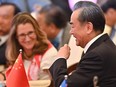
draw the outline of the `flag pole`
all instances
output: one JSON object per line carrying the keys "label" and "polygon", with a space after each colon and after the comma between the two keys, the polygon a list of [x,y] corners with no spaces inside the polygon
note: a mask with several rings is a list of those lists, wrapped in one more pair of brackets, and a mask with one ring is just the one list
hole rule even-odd
{"label": "flag pole", "polygon": [[19,53],[22,53],[22,49],[18,50],[21,52]]}
{"label": "flag pole", "polygon": [[67,81],[68,75],[66,75],[64,76],[66,81]]}
{"label": "flag pole", "polygon": [[67,87],[67,81],[68,75],[65,75],[64,78],[63,82],[61,83],[60,87]]}

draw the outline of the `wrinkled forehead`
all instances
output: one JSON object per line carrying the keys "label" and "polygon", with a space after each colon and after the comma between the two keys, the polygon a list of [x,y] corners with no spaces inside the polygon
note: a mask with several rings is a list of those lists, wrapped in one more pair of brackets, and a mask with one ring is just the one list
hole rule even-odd
{"label": "wrinkled forehead", "polygon": [[0,6],[0,16],[8,16],[12,15],[13,17],[14,11],[14,7],[9,5],[8,6],[6,5],[4,6]]}

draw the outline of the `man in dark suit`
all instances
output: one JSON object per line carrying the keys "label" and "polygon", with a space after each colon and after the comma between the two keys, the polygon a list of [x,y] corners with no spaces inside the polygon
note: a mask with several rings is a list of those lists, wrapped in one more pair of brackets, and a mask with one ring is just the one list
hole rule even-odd
{"label": "man in dark suit", "polygon": [[15,4],[9,3],[1,3],[0,6],[0,65],[6,66],[6,59],[5,54],[6,46],[6,42],[8,38],[8,34],[10,30],[11,23],[12,19],[16,13],[17,15],[17,13],[21,11],[20,10]]}
{"label": "man in dark suit", "polygon": [[[93,80],[94,76],[97,76],[98,78],[98,83],[97,85],[101,87],[116,87],[116,47],[114,43],[112,41],[107,34],[102,34],[102,33],[104,30],[105,23],[105,19],[102,10],[97,5],[91,2],[87,1],[79,1],[81,2],[77,2],[74,7],[74,10],[71,16],[71,22],[70,20],[71,25],[71,29],[70,32],[76,39],[76,45],[81,47],[84,48],[84,54],[81,59],[78,66],[76,68],[74,72],[72,72],[72,74],[68,76],[67,81],[67,83],[68,87],[93,87]],[[67,75],[67,66],[66,61],[68,58],[70,54],[70,48],[68,45],[64,45],[59,51],[56,57],[57,57],[56,60],[50,68],[50,71],[53,78],[54,84],[55,82],[55,87],[59,87],[63,80],[64,80],[64,76]],[[75,55],[76,57],[76,54]]]}

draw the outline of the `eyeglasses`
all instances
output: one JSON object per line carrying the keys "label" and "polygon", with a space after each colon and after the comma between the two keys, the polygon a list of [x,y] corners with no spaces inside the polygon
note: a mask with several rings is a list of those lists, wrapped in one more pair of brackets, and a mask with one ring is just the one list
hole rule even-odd
{"label": "eyeglasses", "polygon": [[34,38],[36,35],[34,31],[30,31],[26,34],[22,34],[24,33],[17,35],[18,37],[18,39],[22,40],[26,40],[25,39],[27,35],[29,38]]}

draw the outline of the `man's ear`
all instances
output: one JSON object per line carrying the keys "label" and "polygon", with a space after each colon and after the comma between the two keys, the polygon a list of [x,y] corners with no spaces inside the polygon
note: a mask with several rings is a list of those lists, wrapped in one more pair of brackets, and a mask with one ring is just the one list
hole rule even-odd
{"label": "man's ear", "polygon": [[93,30],[93,24],[91,22],[87,22],[86,26],[86,30],[87,34],[90,34]]}
{"label": "man's ear", "polygon": [[55,25],[51,23],[50,26],[50,30],[53,34],[55,31]]}

